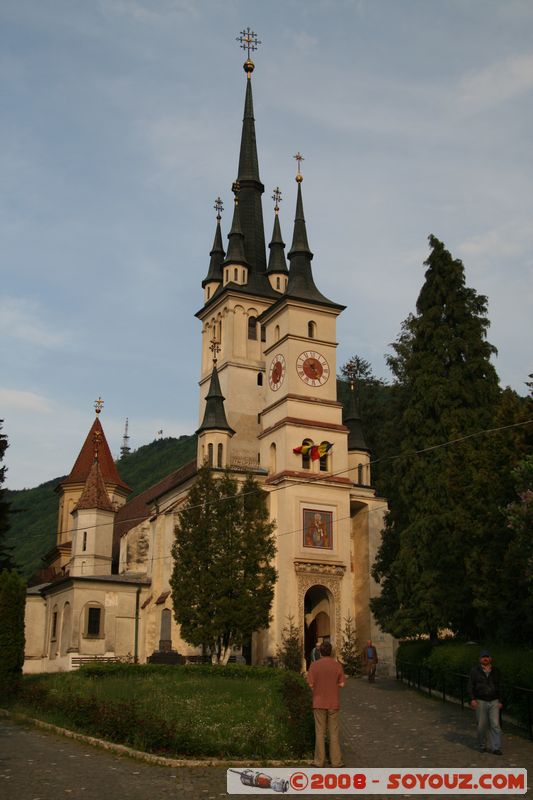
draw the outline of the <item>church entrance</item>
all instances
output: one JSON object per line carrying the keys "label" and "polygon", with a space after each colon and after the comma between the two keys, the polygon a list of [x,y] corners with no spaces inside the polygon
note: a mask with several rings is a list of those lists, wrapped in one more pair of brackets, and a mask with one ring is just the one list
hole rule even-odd
{"label": "church entrance", "polygon": [[304,641],[304,652],[307,669],[311,660],[311,653],[317,642],[320,643],[331,638],[333,608],[333,599],[329,590],[323,586],[316,585],[309,588],[305,594],[304,603],[304,622],[305,626]]}

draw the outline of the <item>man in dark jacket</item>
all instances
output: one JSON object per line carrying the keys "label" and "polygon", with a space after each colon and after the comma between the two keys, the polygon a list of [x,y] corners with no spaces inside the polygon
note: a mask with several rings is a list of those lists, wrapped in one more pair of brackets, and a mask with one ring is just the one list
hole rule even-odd
{"label": "man in dark jacket", "polygon": [[[480,663],[471,670],[468,686],[471,707],[476,710],[478,740],[481,752],[491,752],[496,755],[502,755],[501,744],[500,711],[502,707],[501,676],[499,670],[492,666],[492,659],[489,651],[483,650],[480,656]],[[490,737],[490,748],[486,746],[488,737]]]}

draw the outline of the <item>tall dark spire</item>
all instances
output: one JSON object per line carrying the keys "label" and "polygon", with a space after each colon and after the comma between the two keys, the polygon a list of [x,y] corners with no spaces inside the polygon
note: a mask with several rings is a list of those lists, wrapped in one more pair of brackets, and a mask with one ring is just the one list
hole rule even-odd
{"label": "tall dark spire", "polygon": [[209,388],[206,398],[206,404],[204,416],[201,426],[196,432],[198,434],[207,430],[224,430],[230,432],[232,436],[235,432],[228,424],[225,412],[224,402],[225,398],[222,394],[216,364],[214,364]]}
{"label": "tall dark spire", "polygon": [[241,41],[244,49],[248,49],[248,58],[244,65],[244,69],[247,75],[247,80],[237,180],[241,186],[240,201],[240,218],[245,241],[245,250],[246,258],[253,272],[262,273],[266,272],[266,252],[261,197],[264,191],[264,186],[260,181],[256,140],[251,78],[254,66],[249,56],[250,49],[254,50],[259,42],[253,32],[241,32]]}
{"label": "tall dark spire", "polygon": [[298,153],[295,157],[298,161],[298,172],[296,179],[298,187],[296,209],[292,244],[288,256],[290,264],[289,278],[285,295],[304,300],[340,308],[344,308],[325,297],[317,288],[314,282],[311,266],[313,255],[309,247],[305,221],[301,186],[303,178],[300,172],[300,162],[304,158]]}
{"label": "tall dark spire", "polygon": [[275,199],[275,216],[272,237],[271,241],[269,245],[270,253],[268,265],[268,273],[279,273],[288,274],[284,251],[285,245],[282,238],[279,220],[279,203],[281,200],[281,192],[278,186],[273,192],[272,199]]}
{"label": "tall dark spire", "polygon": [[225,256],[225,252],[223,247],[220,223],[221,220],[222,202],[219,196],[215,202],[215,208],[217,211],[217,218],[216,228],[212,250],[210,252],[210,262],[208,272],[206,277],[202,282],[202,289],[208,283],[213,282],[217,282],[221,283],[223,278],[222,271],[222,266]]}

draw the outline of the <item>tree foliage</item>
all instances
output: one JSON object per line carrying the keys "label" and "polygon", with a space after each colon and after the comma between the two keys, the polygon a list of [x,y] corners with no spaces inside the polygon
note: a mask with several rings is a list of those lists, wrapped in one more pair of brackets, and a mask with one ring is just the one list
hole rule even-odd
{"label": "tree foliage", "polygon": [[26,585],[15,571],[3,570],[0,574],[0,694],[7,694],[14,691],[18,688],[22,673],[25,640],[24,633],[24,618]]}
{"label": "tree foliage", "polygon": [[[10,525],[10,504],[6,498],[6,491],[3,487],[5,480],[7,468],[3,463],[8,444],[7,438],[4,434],[0,432],[0,570],[7,569],[15,569],[15,564],[13,559],[12,548],[5,544]],[[2,430],[4,420],[0,420],[0,431]]]}
{"label": "tree foliage", "polygon": [[344,621],[344,627],[342,633],[342,644],[339,653],[339,660],[343,665],[345,673],[350,676],[356,677],[361,675],[362,669],[362,660],[360,648],[358,644],[354,620],[349,614]]}
{"label": "tree foliage", "polygon": [[276,653],[278,662],[281,667],[287,670],[300,673],[302,669],[302,637],[300,629],[295,623],[293,615],[289,613],[286,624],[282,630],[281,643],[278,647]]}
{"label": "tree foliage", "polygon": [[227,473],[218,477],[206,466],[199,471],[197,479],[179,516],[172,553],[174,562],[171,584],[175,619],[181,627],[181,635],[187,642],[210,651],[213,662],[226,663],[233,647],[250,638],[253,632],[268,626],[276,576],[272,562],[275,554],[274,523],[270,522],[264,494],[255,480],[250,475],[240,484]]}
{"label": "tree foliage", "polygon": [[[487,341],[487,299],[466,286],[463,263],[453,258],[441,242],[432,236],[424,284],[417,300],[417,313],[406,320],[388,363],[396,377],[395,400],[397,411],[395,445],[399,457],[392,462],[385,482],[391,508],[382,545],[374,569],[374,577],[382,583],[384,591],[371,605],[382,627],[397,636],[428,634],[434,638],[442,628],[474,635],[477,630],[475,580],[479,567],[478,556],[499,525],[497,505],[487,509],[487,498],[499,494],[487,437],[462,438],[492,427],[500,400],[497,374],[490,360],[496,349]],[[454,446],[442,446],[454,440]]]}

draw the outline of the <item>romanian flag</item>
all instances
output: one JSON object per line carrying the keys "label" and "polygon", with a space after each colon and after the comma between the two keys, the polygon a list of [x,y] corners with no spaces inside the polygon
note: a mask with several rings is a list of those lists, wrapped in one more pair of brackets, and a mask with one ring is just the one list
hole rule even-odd
{"label": "romanian flag", "polygon": [[294,454],[310,455],[313,461],[317,460],[327,454],[334,444],[327,441],[322,441],[319,445],[309,444],[303,444],[300,446],[293,449]]}

